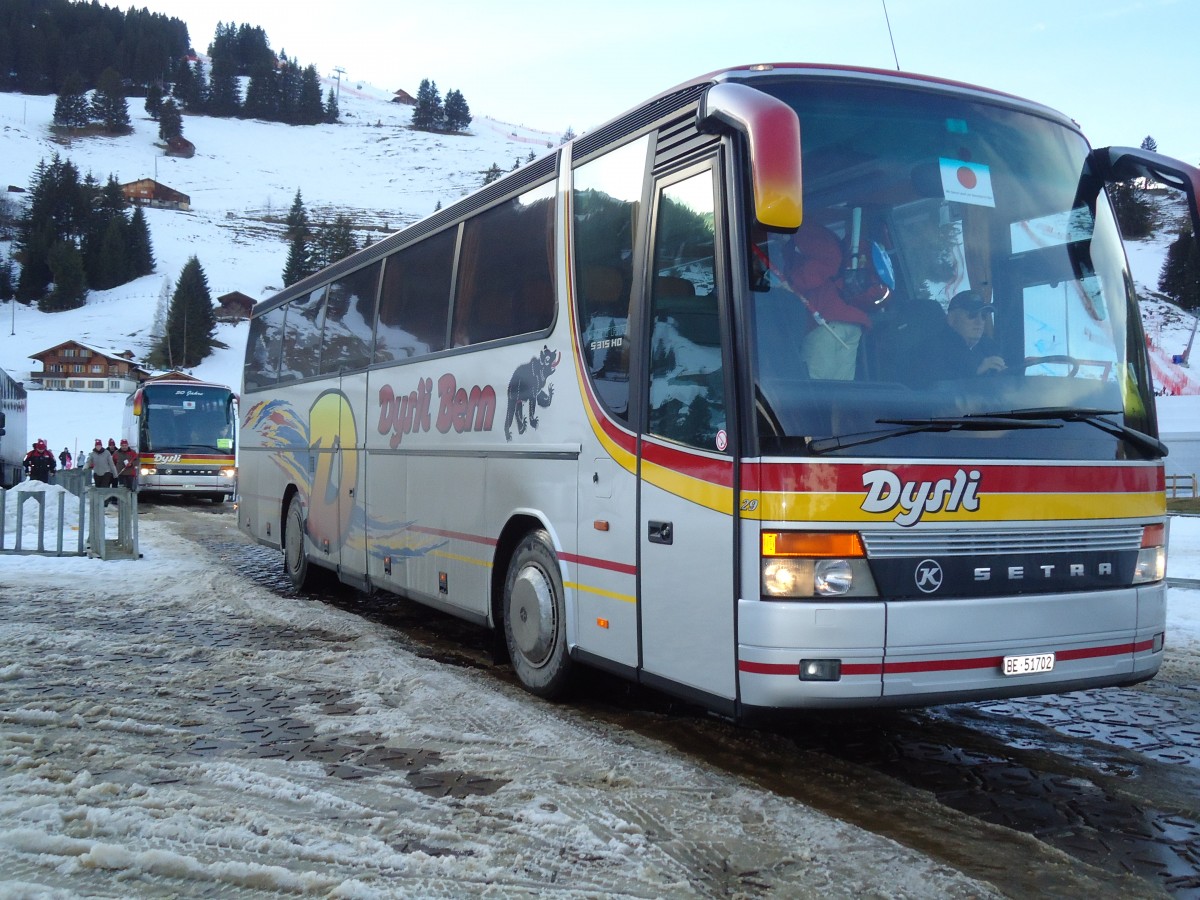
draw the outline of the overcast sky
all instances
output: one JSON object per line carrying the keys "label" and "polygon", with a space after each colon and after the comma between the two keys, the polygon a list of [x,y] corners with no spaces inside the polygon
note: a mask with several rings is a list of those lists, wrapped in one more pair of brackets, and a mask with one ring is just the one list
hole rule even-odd
{"label": "overcast sky", "polygon": [[864,0],[760,0],[750,5],[718,0],[616,0],[584,4],[566,0],[442,0],[349,0],[316,6],[281,0],[144,0],[131,4],[185,20],[195,49],[205,52],[219,22],[262,26],[273,48],[326,75],[343,67],[347,81],[415,92],[422,78],[432,78],[442,94],[460,89],[474,113],[556,132],[585,131],[675,84],[716,69],[755,62],[801,61],[843,63],[906,70],[984,85],[1045,103],[1077,119],[1094,145],[1138,145],[1149,134],[1161,152],[1200,164],[1199,66],[1200,4],[1197,0],[1006,0],[1002,3],[964,3],[960,0],[885,0]]}

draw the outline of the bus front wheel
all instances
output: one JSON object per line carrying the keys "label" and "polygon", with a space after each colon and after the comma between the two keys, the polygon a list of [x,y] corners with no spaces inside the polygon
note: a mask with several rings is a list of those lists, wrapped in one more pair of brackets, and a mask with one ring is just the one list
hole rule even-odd
{"label": "bus front wheel", "polygon": [[550,699],[561,697],[569,686],[572,664],[567,650],[564,594],[559,566],[546,532],[539,530],[527,535],[515,550],[507,574],[503,593],[505,641],[513,667],[523,686],[533,694]]}
{"label": "bus front wheel", "polygon": [[299,591],[305,591],[312,587],[314,580],[312,570],[305,551],[305,525],[303,507],[298,494],[291,496],[287,511],[283,544],[284,564],[287,575],[295,588]]}

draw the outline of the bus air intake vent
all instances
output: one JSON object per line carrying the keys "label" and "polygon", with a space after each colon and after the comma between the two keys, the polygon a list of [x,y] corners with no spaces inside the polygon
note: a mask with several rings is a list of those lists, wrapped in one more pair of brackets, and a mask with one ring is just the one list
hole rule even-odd
{"label": "bus air intake vent", "polygon": [[1044,531],[1002,530],[968,531],[864,532],[862,536],[869,559],[902,558],[924,555],[943,556],[987,555],[1079,551],[1136,551],[1140,546],[1143,529],[1142,524],[1050,529]]}

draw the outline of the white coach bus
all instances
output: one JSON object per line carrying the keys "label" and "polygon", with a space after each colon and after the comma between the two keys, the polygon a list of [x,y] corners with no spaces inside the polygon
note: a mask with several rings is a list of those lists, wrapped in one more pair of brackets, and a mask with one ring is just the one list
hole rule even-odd
{"label": "white coach bus", "polygon": [[288,574],[300,588],[326,571],[357,587],[385,590],[500,630],[521,683],[540,696],[560,696],[580,663],[612,671],[735,717],[786,708],[929,704],[1131,684],[1154,676],[1162,661],[1165,615],[1165,494],[1152,387],[1132,280],[1105,184],[1148,176],[1187,191],[1194,217],[1200,172],[1144,150],[1091,148],[1070,118],[1031,102],[972,86],[901,73],[796,63],[725,69],[674,88],[452,205],[258,304],[251,326],[242,393],[239,528],[281,551]]}

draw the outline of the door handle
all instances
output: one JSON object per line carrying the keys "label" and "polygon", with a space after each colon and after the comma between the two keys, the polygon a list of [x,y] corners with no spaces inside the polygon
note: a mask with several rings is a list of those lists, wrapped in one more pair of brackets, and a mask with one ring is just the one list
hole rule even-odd
{"label": "door handle", "polygon": [[673,542],[673,523],[669,522],[650,520],[648,524],[648,540],[653,543],[671,545]]}

